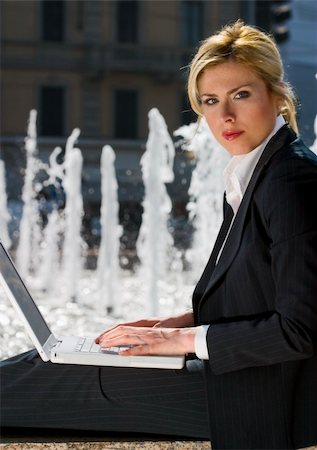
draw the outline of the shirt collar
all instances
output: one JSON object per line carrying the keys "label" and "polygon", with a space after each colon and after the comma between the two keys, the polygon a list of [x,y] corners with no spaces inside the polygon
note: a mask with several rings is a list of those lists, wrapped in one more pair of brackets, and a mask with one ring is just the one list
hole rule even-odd
{"label": "shirt collar", "polygon": [[285,123],[284,119],[280,114],[276,119],[275,125],[272,131],[262,143],[250,152],[242,155],[237,155],[232,157],[224,170],[224,181],[227,201],[233,209],[234,213],[236,214],[248,184],[250,180],[256,165],[259,160],[262,153],[268,142]]}

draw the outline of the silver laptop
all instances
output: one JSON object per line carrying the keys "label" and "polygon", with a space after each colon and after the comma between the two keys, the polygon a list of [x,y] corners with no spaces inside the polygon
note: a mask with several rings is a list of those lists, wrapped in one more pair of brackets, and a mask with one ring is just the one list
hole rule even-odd
{"label": "silver laptop", "polygon": [[39,354],[43,361],[50,361],[54,363],[75,364],[101,366],[114,366],[127,367],[150,368],[181,369],[184,365],[184,356],[124,356],[118,355],[119,347],[103,349],[95,343],[93,338],[73,336],[66,336],[58,337],[54,336],[36,305],[20,276],[13,262],[8,253],[0,241],[0,281],[12,304],[21,318],[25,326],[26,330]]}

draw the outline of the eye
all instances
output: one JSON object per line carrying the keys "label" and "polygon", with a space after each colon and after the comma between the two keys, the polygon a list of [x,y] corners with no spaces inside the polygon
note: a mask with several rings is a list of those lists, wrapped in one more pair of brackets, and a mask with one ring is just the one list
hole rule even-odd
{"label": "eye", "polygon": [[247,91],[240,91],[236,94],[235,94],[234,98],[237,99],[241,99],[250,97],[250,93]]}
{"label": "eye", "polygon": [[202,101],[203,104],[208,105],[213,105],[217,103],[218,102],[217,98],[209,97],[211,98],[207,98]]}

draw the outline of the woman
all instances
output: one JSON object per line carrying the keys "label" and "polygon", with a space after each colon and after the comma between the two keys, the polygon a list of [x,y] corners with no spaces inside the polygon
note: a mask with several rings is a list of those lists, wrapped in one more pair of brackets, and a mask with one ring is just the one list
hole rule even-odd
{"label": "woman", "polygon": [[[293,94],[283,77],[282,63],[276,45],[267,35],[238,21],[203,42],[191,64],[188,85],[189,97],[194,111],[206,120],[215,137],[232,156],[225,172],[226,198],[224,207],[225,218],[210,258],[193,294],[193,310],[168,319],[151,319],[122,324],[104,332],[95,340],[103,347],[125,344],[134,346],[121,354],[196,354],[196,360],[189,360],[186,369],[179,371],[164,371],[101,369],[98,374],[104,397],[110,401],[108,409],[100,403],[99,413],[102,422],[97,429],[127,431],[126,420],[115,422],[114,415],[126,418],[133,415],[135,431],[153,432],[205,437],[210,432],[213,449],[294,449],[317,444],[317,360],[316,351],[317,329],[317,221],[314,209],[317,186],[317,158],[296,135],[297,129]],[[8,380],[4,386],[6,413],[5,425],[18,426],[27,421],[9,414],[15,402],[9,394],[19,385],[30,386],[31,373],[44,380],[44,365],[31,354],[4,363],[4,373]],[[86,379],[96,380],[91,368],[85,368],[81,381],[73,382],[74,398],[91,406]],[[55,377],[77,379],[79,372],[75,367],[53,367],[47,366],[44,385],[52,387]],[[120,396],[128,399],[126,416],[116,402]],[[204,362],[205,387],[202,378],[200,361]],[[57,411],[57,401],[51,399],[51,407]],[[44,426],[39,417],[35,426]],[[208,404],[208,415],[205,409],[205,396]],[[31,409],[24,400],[23,408]],[[137,426],[137,417],[144,417]],[[62,427],[56,418],[55,426]],[[43,392],[38,400],[43,403]],[[155,417],[158,410],[161,418]]]}
{"label": "woman", "polygon": [[[192,107],[199,116],[205,118],[216,139],[233,156],[225,172],[225,180],[229,219],[224,224],[206,268],[193,294],[193,316],[190,312],[173,321],[159,322],[153,326],[177,327],[173,329],[135,329],[134,325],[152,326],[151,322],[116,328],[105,333],[97,340],[103,345],[129,343],[136,345],[125,354],[162,353],[195,353],[204,358],[209,411],[210,431],[213,448],[299,448],[317,443],[317,362],[316,350],[317,330],[317,216],[315,211],[317,187],[317,158],[296,136],[295,102],[291,89],[283,79],[283,69],[278,49],[270,37],[238,21],[205,41],[194,58],[190,68],[188,91]],[[202,330],[197,334],[199,324],[207,324],[207,348],[197,348]]]}

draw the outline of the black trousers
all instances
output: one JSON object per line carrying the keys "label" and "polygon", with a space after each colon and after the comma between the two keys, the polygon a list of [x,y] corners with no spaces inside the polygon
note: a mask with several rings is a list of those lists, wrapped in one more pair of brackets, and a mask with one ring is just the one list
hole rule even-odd
{"label": "black trousers", "polygon": [[34,350],[0,362],[1,398],[1,427],[22,427],[119,432],[147,433],[200,438],[209,438],[209,432],[205,390],[202,365],[199,360],[188,360],[185,368],[180,370],[140,369],[85,366],[44,363],[35,351]]}

